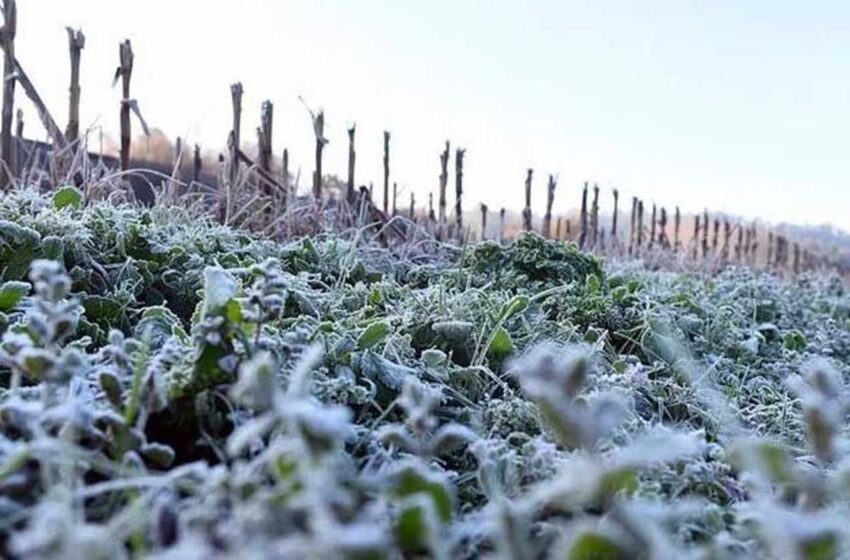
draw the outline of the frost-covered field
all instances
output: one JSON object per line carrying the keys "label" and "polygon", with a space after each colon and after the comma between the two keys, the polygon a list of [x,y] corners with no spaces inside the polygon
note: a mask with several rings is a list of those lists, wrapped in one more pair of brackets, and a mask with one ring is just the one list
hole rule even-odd
{"label": "frost-covered field", "polygon": [[718,275],[643,270],[638,264],[601,263],[569,246],[528,235],[503,248],[491,243],[424,254],[357,243],[333,234],[281,245],[197,220],[178,211],[146,210],[84,201],[67,189],[50,198],[22,191],[0,199],[0,553],[18,558],[401,558],[782,558],[821,559],[847,556],[850,485],[846,423],[850,366],[850,296],[838,278],[806,276],[783,280],[761,272],[730,269]]}

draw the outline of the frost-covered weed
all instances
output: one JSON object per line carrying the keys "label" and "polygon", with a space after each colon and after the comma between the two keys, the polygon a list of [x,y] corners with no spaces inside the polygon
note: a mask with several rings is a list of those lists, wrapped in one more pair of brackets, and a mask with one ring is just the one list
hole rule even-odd
{"label": "frost-covered weed", "polygon": [[0,554],[22,558],[219,557],[408,558],[416,557],[581,558],[846,558],[850,463],[847,433],[850,299],[841,280],[810,274],[791,280],[739,268],[711,276],[683,271],[646,271],[632,264],[600,262],[565,245],[526,235],[504,248],[489,242],[462,252],[447,247],[432,255],[411,247],[387,249],[347,236],[329,234],[281,245],[162,209],[148,210],[99,202],[59,206],[51,199],[24,190],[4,197],[0,211]]}

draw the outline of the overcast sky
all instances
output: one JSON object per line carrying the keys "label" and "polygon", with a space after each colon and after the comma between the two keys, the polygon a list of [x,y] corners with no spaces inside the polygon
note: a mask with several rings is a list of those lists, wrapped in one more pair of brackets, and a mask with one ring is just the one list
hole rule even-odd
{"label": "overcast sky", "polygon": [[[66,122],[69,67],[65,26],[82,27],[87,39],[82,65],[82,121],[117,137],[119,90],[110,88],[121,39],[130,38],[136,55],[132,91],[149,123],[170,135],[188,137],[213,150],[225,144],[230,120],[230,82],[244,83],[243,138],[254,139],[262,99],[275,103],[274,150],[279,155],[285,145],[306,179],[312,170],[312,135],[309,119],[297,96],[326,111],[326,170],[345,175],[346,124],[357,122],[358,183],[381,182],[382,130],[392,131],[392,178],[424,200],[437,185],[440,151],[446,138],[467,149],[465,176],[468,203],[520,208],[526,167],[535,168],[535,210],[543,210],[546,173],[559,175],[556,208],[575,207],[583,180],[666,205],[691,210],[709,208],[779,221],[834,224],[850,231],[850,165],[847,158],[850,117],[850,4],[844,2],[736,1],[505,1],[429,0],[425,2],[358,0],[19,0],[17,55],[59,122]],[[30,134],[37,130],[32,110],[24,104]]]}

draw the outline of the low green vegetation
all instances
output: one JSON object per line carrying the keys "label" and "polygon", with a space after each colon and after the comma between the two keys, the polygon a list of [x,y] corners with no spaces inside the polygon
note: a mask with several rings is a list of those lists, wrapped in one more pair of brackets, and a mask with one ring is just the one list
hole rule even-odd
{"label": "low green vegetation", "polygon": [[383,248],[350,236],[327,234],[281,244],[199,220],[181,211],[86,202],[79,192],[65,188],[51,198],[22,190],[0,199],[0,551],[12,558],[231,557],[332,558],[752,558],[827,559],[847,555],[850,478],[845,424],[850,394],[844,386],[850,371],[850,295],[838,277],[806,275],[785,279],[734,267],[712,277],[697,271],[648,271],[638,263],[602,262],[570,246],[527,233],[505,247],[491,243],[423,252],[410,247]]}

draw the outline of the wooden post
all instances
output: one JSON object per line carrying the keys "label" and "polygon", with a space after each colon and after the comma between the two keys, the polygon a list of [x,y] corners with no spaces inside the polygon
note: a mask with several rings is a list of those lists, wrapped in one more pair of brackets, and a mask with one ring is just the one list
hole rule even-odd
{"label": "wooden post", "polygon": [[349,141],[348,160],[347,194],[347,199],[349,203],[353,203],[355,196],[355,162],[356,158],[355,145],[355,140],[356,124],[352,124],[352,126],[347,129]]}
{"label": "wooden post", "polygon": [[528,168],[525,183],[525,205],[523,211],[523,230],[529,233],[532,229],[531,192],[532,188],[533,169]]}
{"label": "wooden post", "polygon": [[436,221],[436,216],[434,208],[433,199],[433,192],[429,192],[429,199],[428,220],[431,225]]}
{"label": "wooden post", "polygon": [[737,226],[738,233],[737,236],[737,242],[735,248],[735,258],[736,262],[740,263],[742,258],[743,233],[743,229],[739,223]]}
{"label": "wooden post", "polygon": [[456,172],[455,176],[456,180],[455,186],[456,202],[455,215],[457,229],[459,235],[463,235],[462,195],[463,193],[463,164],[465,152],[465,149],[457,148],[455,154]]}
{"label": "wooden post", "polygon": [[[219,152],[218,156],[217,183],[218,188],[222,189],[225,184],[226,167],[224,153]],[[230,133],[228,133],[228,143],[230,140]],[[223,211],[222,211],[221,215],[223,215]]]}
{"label": "wooden post", "polygon": [[596,249],[599,239],[599,225],[598,221],[599,205],[598,206],[599,189],[598,185],[594,183],[594,193],[591,213],[592,247]]}
{"label": "wooden post", "polygon": [[587,225],[588,227],[587,210],[588,185],[585,181],[582,193],[582,200],[580,214],[580,223],[579,246],[580,249],[585,250],[587,239]]}
{"label": "wooden post", "polygon": [[392,196],[392,214],[393,216],[397,215],[397,183],[393,181]]}
{"label": "wooden post", "polygon": [[699,256],[700,228],[700,217],[698,213],[695,217],[694,227],[693,244],[693,256],[694,260],[697,260]]}
{"label": "wooden post", "polygon": [[234,187],[238,179],[239,163],[238,153],[241,145],[241,120],[243,87],[239,81],[231,85],[232,115],[232,127],[230,132],[228,144],[230,153],[229,156],[229,170],[228,179],[230,187]]}
{"label": "wooden post", "polygon": [[547,188],[547,197],[546,212],[544,216],[543,235],[546,238],[550,238],[551,234],[552,210],[556,186],[556,180],[552,174],[550,173]]}
{"label": "wooden post", "polygon": [[323,187],[322,156],[324,147],[328,142],[324,135],[324,114],[323,110],[319,110],[314,120],[314,129],[316,137],[315,156],[315,166],[313,186],[313,193],[314,201],[318,202],[322,199]]}
{"label": "wooden post", "polygon": [[499,236],[500,244],[505,242],[505,238],[506,214],[506,210],[503,206],[500,210]]}
{"label": "wooden post", "polygon": [[386,215],[389,211],[389,173],[390,175],[389,161],[390,131],[384,131],[383,140],[384,138],[383,167],[384,171],[383,210]]}
{"label": "wooden post", "polygon": [[[269,100],[262,102],[261,109],[261,124],[258,130],[258,167],[267,174],[271,173],[272,149],[273,111],[273,103]],[[267,192],[271,193],[272,187],[266,181]]]}
{"label": "wooden post", "polygon": [[8,172],[13,171],[12,134],[14,103],[14,97],[16,80],[14,76],[16,69],[16,65],[14,45],[17,23],[17,17],[16,0],[5,0],[3,8],[4,14],[4,24],[0,32],[0,41],[2,41],[4,53],[4,62],[2,110],[2,126],[0,130],[0,158],[3,162],[0,166],[0,188],[7,189],[11,181]]}
{"label": "wooden post", "polygon": [[442,239],[445,235],[447,216],[447,199],[446,195],[448,180],[448,163],[450,155],[450,143],[446,139],[444,151],[440,154],[441,173],[439,177],[439,198],[438,202],[439,206],[439,216],[438,239]]}
{"label": "wooden post", "polygon": [[782,262],[783,268],[787,269],[789,265],[790,244],[788,239],[784,234],[782,237]]}
{"label": "wooden post", "polygon": [[638,211],[636,229],[637,227],[637,246],[636,253],[640,253],[643,243],[644,232],[643,225],[644,206],[642,200],[638,200]]}
{"label": "wooden post", "polygon": [[22,109],[18,108],[16,111],[16,140],[12,155],[12,160],[10,167],[13,174],[19,177],[23,176],[23,159],[24,137],[23,133],[24,129],[24,114]]}
{"label": "wooden post", "polygon": [[415,222],[415,195],[413,191],[411,189],[410,193],[410,197],[409,216],[410,220]]}
{"label": "wooden post", "polygon": [[572,240],[571,229],[571,220],[567,219],[566,222],[566,236],[567,240]]}
{"label": "wooden post", "polygon": [[175,145],[174,149],[172,167],[178,177],[180,176],[179,170],[180,170],[182,159],[182,138],[178,136],[175,141]]}
{"label": "wooden post", "polygon": [[656,205],[654,202],[652,205],[650,229],[649,248],[652,249],[656,241],[656,224],[657,214]]}
{"label": "wooden post", "polygon": [[85,45],[85,37],[81,30],[74,30],[70,27],[66,27],[69,39],[69,44],[71,68],[71,72],[69,92],[69,108],[68,121],[65,133],[66,138],[69,143],[75,142],[79,137],[79,121],[80,99],[81,92],[79,83],[80,73],[81,52]]}
{"label": "wooden post", "polygon": [[768,233],[768,237],[767,260],[766,265],[769,269],[773,264],[774,244],[774,233],[770,230]]}
{"label": "wooden post", "polygon": [[674,252],[678,253],[681,247],[680,233],[681,219],[680,209],[676,205],[674,216]]}
{"label": "wooden post", "polygon": [[487,229],[488,207],[486,204],[482,203],[480,207],[481,213],[481,227],[480,240],[482,241],[486,240],[487,236]]}
{"label": "wooden post", "polygon": [[561,240],[562,240],[562,218],[560,215],[557,219],[556,226],[556,239]]}
{"label": "wooden post", "polygon": [[782,258],[781,262],[783,267],[787,269],[789,262],[789,242],[787,237],[783,235],[782,238]]}
{"label": "wooden post", "polygon": [[667,212],[665,207],[661,207],[660,212],[659,228],[658,241],[660,247],[666,250],[669,246],[666,230],[667,222]]}
{"label": "wooden post", "polygon": [[193,182],[199,182],[201,173],[202,165],[202,161],[200,147],[198,144],[194,144],[193,163]]}
{"label": "wooden post", "polygon": [[729,259],[731,239],[731,226],[729,221],[726,218],[724,221],[724,242],[722,252],[722,260],[725,265]]}
{"label": "wooden post", "polygon": [[282,155],[281,178],[281,184],[283,188],[282,199],[282,206],[284,210],[289,203],[291,195],[289,177],[289,158],[288,149],[285,148]]}
{"label": "wooden post", "polygon": [[800,247],[798,242],[794,242],[793,247],[793,272],[798,275],[800,271]]}
{"label": "wooden post", "polygon": [[618,218],[618,199],[619,195],[618,191],[615,187],[612,192],[613,192],[614,206],[612,219],[611,238],[612,243],[616,243],[617,238],[618,234],[617,228]]}
{"label": "wooden post", "polygon": [[630,219],[629,244],[628,249],[628,254],[631,255],[634,253],[635,237],[635,233],[638,201],[637,197],[632,197],[632,203]]}
{"label": "wooden post", "polygon": [[759,244],[758,235],[758,229],[754,223],[751,227],[753,233],[750,239],[750,260],[755,267],[758,258],[758,248]]}
{"label": "wooden post", "polygon": [[122,98],[120,114],[121,148],[120,154],[121,170],[125,171],[129,168],[130,148],[131,143],[130,104],[130,83],[133,67],[133,61],[134,57],[130,41],[128,38],[119,46],[119,60],[120,64],[118,70],[122,84]]}
{"label": "wooden post", "polygon": [[712,249],[712,253],[716,256],[718,247],[719,237],[720,222],[719,218],[715,217],[713,225]]}
{"label": "wooden post", "polygon": [[709,220],[707,209],[705,209],[703,219],[702,244],[702,255],[703,259],[706,259],[708,255],[708,245],[709,229],[710,225]]}

